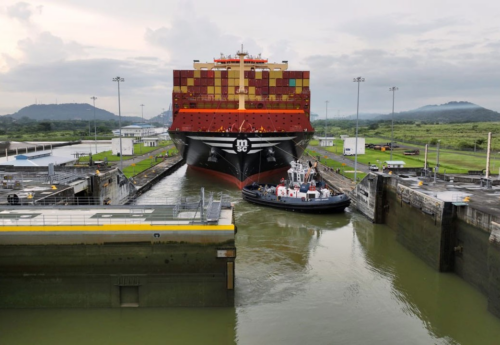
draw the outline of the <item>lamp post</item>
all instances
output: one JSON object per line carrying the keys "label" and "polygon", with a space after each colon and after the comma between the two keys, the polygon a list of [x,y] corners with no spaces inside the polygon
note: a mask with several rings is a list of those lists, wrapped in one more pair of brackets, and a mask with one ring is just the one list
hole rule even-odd
{"label": "lamp post", "polygon": [[438,140],[437,144],[437,148],[436,165],[434,173],[434,183],[436,183],[437,177],[437,173],[439,170],[439,154],[440,140]]}
{"label": "lamp post", "polygon": [[122,141],[121,122],[121,113],[120,94],[120,82],[124,82],[124,78],[118,76],[114,78],[111,80],[118,83],[118,97],[119,117],[119,133],[120,153],[120,170],[124,171],[123,170],[122,148]]}
{"label": "lamp post", "polygon": [[353,82],[357,82],[358,86],[357,101],[357,114],[356,119],[355,146],[355,155],[354,178],[355,184],[357,181],[357,156],[358,152],[357,148],[358,142],[358,128],[359,108],[359,101],[360,87],[360,83],[365,81],[365,79],[361,77],[355,77],[357,78],[353,78]]}
{"label": "lamp post", "polygon": [[91,99],[93,100],[94,114],[94,129],[95,145],[96,155],[97,153],[97,146],[96,129],[96,113],[95,102],[97,98],[98,97],[92,96]]}
{"label": "lamp post", "polygon": [[328,109],[328,105],[329,101],[325,101],[326,106],[325,119],[325,146],[327,146],[326,141],[327,143],[327,119]]}
{"label": "lamp post", "polygon": [[398,89],[398,88],[394,86],[390,88],[389,87],[389,91],[392,91],[393,95],[392,109],[391,126],[391,138],[390,155],[390,159],[392,162],[393,157],[393,153],[394,135],[393,127],[394,113],[394,107],[395,93]]}
{"label": "lamp post", "polygon": [[144,122],[143,107],[146,105],[142,104],[139,106],[141,106],[142,120],[143,124]]}

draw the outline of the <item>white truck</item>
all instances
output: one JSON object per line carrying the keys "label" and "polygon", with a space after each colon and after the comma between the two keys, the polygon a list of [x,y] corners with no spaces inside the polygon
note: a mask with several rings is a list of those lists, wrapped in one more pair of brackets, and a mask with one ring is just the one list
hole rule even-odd
{"label": "white truck", "polygon": [[[121,147],[123,156],[129,156],[134,155],[134,138],[123,138],[122,136],[122,143]],[[115,155],[119,155],[120,153],[120,138],[112,138],[112,154]]]}
{"label": "white truck", "polygon": [[[355,155],[356,147],[356,138],[345,138],[344,140],[343,155],[348,156]],[[363,154],[365,154],[365,138],[362,138],[358,137],[357,140],[357,153],[358,155]]]}

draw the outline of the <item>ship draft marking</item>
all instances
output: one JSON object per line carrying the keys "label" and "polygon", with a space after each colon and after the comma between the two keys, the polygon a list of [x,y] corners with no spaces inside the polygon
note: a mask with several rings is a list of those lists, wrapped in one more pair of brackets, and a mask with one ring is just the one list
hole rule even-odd
{"label": "ship draft marking", "polygon": [[202,141],[205,144],[214,147],[220,148],[224,151],[230,154],[244,153],[253,154],[259,152],[264,148],[278,145],[280,142],[294,139],[296,136],[282,137],[250,138],[226,138],[212,137],[192,136],[188,136],[189,139]]}

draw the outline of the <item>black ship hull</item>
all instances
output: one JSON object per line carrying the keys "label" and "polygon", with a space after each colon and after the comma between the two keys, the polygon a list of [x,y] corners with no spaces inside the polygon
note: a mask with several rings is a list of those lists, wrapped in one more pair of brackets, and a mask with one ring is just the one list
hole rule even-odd
{"label": "black ship hull", "polygon": [[277,132],[255,133],[240,133],[226,132],[218,133],[169,131],[170,136],[183,158],[189,166],[204,170],[236,184],[240,189],[244,186],[277,171],[288,169],[292,160],[297,160],[303,153],[313,135],[313,132]]}

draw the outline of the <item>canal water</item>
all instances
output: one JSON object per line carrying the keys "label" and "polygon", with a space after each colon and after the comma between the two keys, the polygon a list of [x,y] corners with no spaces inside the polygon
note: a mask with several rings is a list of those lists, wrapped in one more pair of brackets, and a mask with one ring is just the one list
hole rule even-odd
{"label": "canal water", "polygon": [[487,313],[486,298],[453,274],[441,274],[434,271],[395,241],[395,232],[384,226],[374,225],[361,215],[348,210],[341,215],[305,215],[264,208],[243,202],[238,189],[184,167],[154,186],[144,197],[157,199],[196,196],[203,185],[206,191],[227,193],[235,203],[237,226],[236,306],[232,308],[200,308],[75,310],[0,310],[0,344],[221,344],[496,344],[500,344],[500,320]]}

